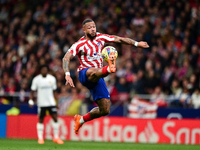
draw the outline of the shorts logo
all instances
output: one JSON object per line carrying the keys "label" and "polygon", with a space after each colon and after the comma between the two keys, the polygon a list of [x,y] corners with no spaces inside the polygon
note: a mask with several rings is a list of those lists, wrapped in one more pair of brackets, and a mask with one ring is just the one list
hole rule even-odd
{"label": "shorts logo", "polygon": [[52,108],[52,110],[51,108],[52,112],[56,112],[57,110],[57,108]]}

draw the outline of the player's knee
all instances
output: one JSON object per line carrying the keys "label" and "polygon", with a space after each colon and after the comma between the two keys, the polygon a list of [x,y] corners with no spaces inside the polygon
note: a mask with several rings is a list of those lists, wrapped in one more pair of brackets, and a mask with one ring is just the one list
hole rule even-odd
{"label": "player's knee", "polygon": [[43,123],[44,118],[40,117],[39,119],[39,123]]}
{"label": "player's knee", "polygon": [[98,69],[97,71],[97,68],[91,68],[89,69],[88,69],[87,73],[89,77],[95,77],[97,73]]}
{"label": "player's knee", "polygon": [[95,71],[94,73],[93,71],[90,75],[90,77],[95,77],[96,75]]}
{"label": "player's knee", "polygon": [[53,118],[54,123],[55,122],[58,122],[57,118]]}
{"label": "player's knee", "polygon": [[102,116],[106,116],[110,114],[110,110],[109,109],[107,110],[102,111],[101,115],[102,113]]}
{"label": "player's knee", "polygon": [[95,78],[96,76],[97,78],[97,70],[96,69],[91,73],[91,77]]}

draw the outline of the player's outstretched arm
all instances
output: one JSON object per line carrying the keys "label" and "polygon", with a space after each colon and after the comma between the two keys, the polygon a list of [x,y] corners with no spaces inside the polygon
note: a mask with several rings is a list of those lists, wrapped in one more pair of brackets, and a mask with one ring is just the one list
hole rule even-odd
{"label": "player's outstretched arm", "polygon": [[138,42],[133,40],[129,38],[119,37],[120,36],[115,36],[114,42],[124,44],[133,45],[137,47],[144,48],[148,48],[149,46],[147,43],[147,42],[142,41]]}
{"label": "player's outstretched arm", "polygon": [[63,62],[63,69],[65,73],[66,84],[65,85],[69,84],[70,86],[75,87],[72,79],[70,76],[70,72],[69,68],[70,60],[71,59],[73,55],[69,52],[67,52],[62,60]]}

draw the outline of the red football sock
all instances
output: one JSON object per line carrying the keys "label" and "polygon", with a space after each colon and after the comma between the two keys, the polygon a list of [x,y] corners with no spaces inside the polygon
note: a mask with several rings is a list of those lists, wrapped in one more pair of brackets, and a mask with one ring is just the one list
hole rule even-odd
{"label": "red football sock", "polygon": [[111,73],[109,72],[108,71],[108,67],[110,66],[106,66],[102,68],[102,71],[103,75],[107,75]]}
{"label": "red football sock", "polygon": [[92,120],[91,115],[90,117],[89,111],[87,114],[83,116],[83,120],[86,122]]}

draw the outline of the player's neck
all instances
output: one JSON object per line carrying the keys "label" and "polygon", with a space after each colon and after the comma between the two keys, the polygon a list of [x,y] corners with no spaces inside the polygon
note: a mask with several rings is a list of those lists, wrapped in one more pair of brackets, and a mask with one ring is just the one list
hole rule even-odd
{"label": "player's neck", "polygon": [[88,40],[94,40],[92,39],[87,36],[85,36],[85,39]]}
{"label": "player's neck", "polygon": [[95,39],[96,37],[97,36],[93,37],[90,37],[86,35],[85,36],[86,41],[87,40],[91,40],[91,41]]}
{"label": "player's neck", "polygon": [[44,79],[47,75],[48,74],[43,75],[41,74]]}

